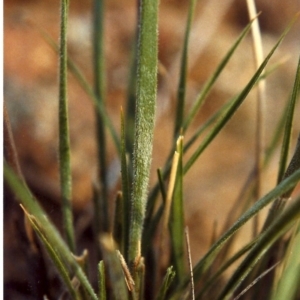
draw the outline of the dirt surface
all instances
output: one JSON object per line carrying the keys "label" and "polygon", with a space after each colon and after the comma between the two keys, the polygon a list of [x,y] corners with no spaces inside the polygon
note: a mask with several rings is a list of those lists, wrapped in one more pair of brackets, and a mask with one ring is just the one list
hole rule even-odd
{"label": "dirt surface", "polygon": [[[6,0],[4,4],[4,96],[11,122],[22,171],[28,184],[60,229],[60,214],[59,209],[60,197],[58,167],[58,127],[57,123],[58,105],[58,57],[45,40],[43,32],[47,33],[57,42],[59,33],[59,1],[12,1]],[[185,181],[185,196],[186,222],[190,229],[193,262],[197,261],[207,249],[211,239],[213,224],[217,221],[217,229],[220,230],[227,214],[236,198],[254,163],[255,103],[256,93],[252,92],[239,111],[194,167],[189,172]],[[218,1],[200,1],[196,11],[190,45],[189,67],[186,98],[188,108],[203,85],[239,34],[248,19],[244,1],[224,1],[229,7],[218,5]],[[44,294],[55,300],[62,291],[54,270],[48,268],[49,262],[28,241],[23,226],[23,213],[7,189],[5,195],[5,236],[5,272],[4,276],[5,299],[41,299]],[[92,212],[92,189],[97,173],[94,112],[92,103],[73,76],[69,75],[69,106],[71,137],[74,211],[80,249],[89,248],[91,231],[89,225]],[[157,168],[162,167],[170,149],[179,63],[187,10],[186,1],[166,0],[160,3],[159,40],[159,58],[161,66],[159,76],[158,102],[151,183],[155,181]],[[107,101],[107,110],[119,132],[119,107],[125,105],[129,73],[130,55],[135,32],[136,14],[136,1],[107,1],[105,17],[105,53]],[[298,20],[270,63],[270,65],[285,60],[267,80],[266,98],[267,108],[265,118],[267,143],[291,91],[299,53],[300,25]],[[225,70],[185,139],[222,104],[242,89],[255,71],[250,34],[241,45]],[[92,1],[72,1],[70,7],[68,48],[70,56],[81,69],[89,81],[93,82],[92,47]],[[260,18],[263,34],[263,44],[266,55],[286,25],[300,8],[299,0],[266,1],[260,0],[257,9],[262,11]],[[116,157],[112,141],[108,140],[108,156],[110,195],[113,202],[120,183],[120,165]],[[263,191],[267,191],[275,184],[278,154],[264,175]],[[300,130],[299,108],[296,113],[292,146]]]}

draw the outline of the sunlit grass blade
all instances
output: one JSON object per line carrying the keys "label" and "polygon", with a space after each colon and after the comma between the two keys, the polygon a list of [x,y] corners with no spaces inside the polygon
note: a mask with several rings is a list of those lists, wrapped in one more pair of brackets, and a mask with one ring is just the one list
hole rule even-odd
{"label": "sunlit grass blade", "polygon": [[295,80],[291,97],[289,103],[286,118],[285,128],[282,145],[281,152],[280,162],[279,166],[278,177],[277,181],[280,182],[283,178],[287,163],[290,143],[292,128],[294,117],[294,113],[296,104],[298,97],[300,86],[300,56],[299,59],[296,73]]}
{"label": "sunlit grass blade", "polygon": [[[105,107],[105,77],[104,54],[104,1],[100,0],[94,0],[93,19],[93,50],[94,82],[94,92],[97,99],[98,106]],[[101,230],[107,232],[109,231],[108,208],[108,201],[107,197],[108,189],[107,175],[106,132],[105,123],[101,113],[100,115],[96,109],[96,134],[98,158],[98,175],[100,183],[100,193],[98,196],[99,205],[101,213]]]}
{"label": "sunlit grass blade", "polygon": [[133,182],[131,204],[129,256],[129,262],[132,264],[140,259],[141,251],[141,239],[145,213],[149,179],[154,125],[156,102],[157,85],[158,41],[158,1],[154,0],[140,0],[139,31],[138,64],[137,67],[137,95],[135,133],[135,140],[133,158]]}
{"label": "sunlit grass blade", "polygon": [[90,298],[96,300],[97,297],[93,289],[84,272],[80,266],[79,266],[64,240],[62,239],[55,226],[51,222],[48,218],[45,212],[38,203],[33,197],[26,186],[22,182],[5,162],[4,167],[4,177],[6,182],[10,187],[24,207],[28,213],[34,217],[42,228],[43,228],[43,232],[50,244],[54,246],[57,254],[61,257],[61,261],[65,264],[65,268],[77,277],[81,284],[85,289],[88,293]]}
{"label": "sunlit grass blade", "polygon": [[299,220],[298,225],[296,229],[296,234],[292,236],[288,250],[286,252],[287,260],[286,265],[280,277],[279,281],[276,285],[272,299],[272,300],[289,299],[296,299],[298,292],[299,297],[300,267],[299,255],[300,251],[300,231]]}
{"label": "sunlit grass blade", "polygon": [[103,234],[100,239],[101,244],[103,252],[104,262],[108,271],[112,292],[115,299],[126,300],[128,299],[128,291],[125,278],[120,260],[117,253],[116,248],[112,239],[109,234]]}
{"label": "sunlit grass blade", "polygon": [[283,33],[278,41],[269,53],[261,65],[252,77],[241,93],[237,96],[235,100],[225,113],[221,116],[209,134],[205,137],[203,141],[195,151],[184,167],[184,173],[186,173],[195,162],[203,151],[204,151],[211,142],[217,135],[220,131],[231,118],[241,104],[252,89],[255,84],[259,78],[260,75],[263,71],[268,62],[277,48],[280,44],[287,33],[291,26],[291,24]]}
{"label": "sunlit grass blade", "polygon": [[67,26],[69,2],[68,0],[61,0],[61,14],[60,37],[60,46],[59,55],[60,59],[59,74],[59,152],[60,174],[62,204],[63,222],[68,245],[73,253],[75,250],[75,241],[73,224],[72,203],[72,181],[71,174],[70,151],[69,125],[68,114],[67,78]]}
{"label": "sunlit grass blade", "polygon": [[157,296],[156,299],[157,300],[163,300],[168,299],[167,296],[167,292],[169,288],[173,281],[176,274],[172,266],[167,269],[167,272],[164,278],[161,286]]}
{"label": "sunlit grass blade", "polygon": [[253,21],[247,25],[231,48],[229,50],[210,78],[207,81],[202,89],[193,105],[183,123],[183,133],[186,133],[185,132],[191,123],[198,112],[204,101],[211,90],[214,84],[225,67],[238,46],[249,31],[251,27]]}
{"label": "sunlit grass blade", "polygon": [[177,105],[175,121],[174,128],[174,135],[175,141],[182,127],[184,115],[185,102],[186,86],[186,81],[188,65],[188,50],[189,40],[191,29],[195,8],[197,1],[195,0],[190,0],[188,15],[185,33],[181,61],[180,73],[178,89],[177,94]]}
{"label": "sunlit grass blade", "polygon": [[290,229],[292,225],[294,225],[296,220],[300,218],[300,197],[298,197],[287,208],[270,226],[261,236],[258,241],[236,271],[231,277],[224,288],[219,295],[218,299],[229,299],[232,295],[233,292],[241,282],[247,276],[254,266],[261,258],[267,251],[275,241]]}
{"label": "sunlit grass blade", "polygon": [[185,265],[184,246],[185,242],[184,235],[185,220],[184,219],[183,196],[183,167],[182,163],[183,149],[183,138],[184,137],[180,136],[177,141],[177,151],[179,155],[178,162],[177,172],[176,177],[176,183],[174,188],[169,225],[170,234],[171,238],[171,264],[174,266],[176,274],[175,281],[179,282],[183,279],[186,273],[185,270]]}
{"label": "sunlit grass blade", "polygon": [[99,289],[98,296],[99,294],[98,299],[101,300],[106,300],[106,286],[105,281],[106,283],[105,276],[105,269],[104,262],[101,260],[98,265],[98,285]]}

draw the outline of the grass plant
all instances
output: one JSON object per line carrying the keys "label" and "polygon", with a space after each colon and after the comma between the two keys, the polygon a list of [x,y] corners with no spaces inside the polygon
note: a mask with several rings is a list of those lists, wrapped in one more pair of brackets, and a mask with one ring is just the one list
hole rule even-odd
{"label": "grass plant", "polygon": [[[114,127],[105,107],[104,24],[105,10],[104,1],[94,0],[94,27],[93,44],[94,84],[90,84],[78,67],[68,56],[67,47],[68,0],[61,0],[61,20],[60,45],[53,42],[45,32],[40,31],[47,41],[59,54],[59,157],[62,198],[61,206],[65,233],[63,238],[27,186],[19,167],[16,151],[6,111],[4,121],[5,128],[4,151],[5,156],[4,171],[5,181],[19,202],[30,225],[59,273],[61,282],[67,292],[67,299],[159,299],[260,299],[261,291],[270,299],[299,299],[300,262],[296,254],[300,252],[300,199],[298,194],[291,200],[293,190],[300,180],[300,138],[288,166],[294,115],[299,97],[300,79],[300,59],[296,72],[286,110],[282,114],[279,129],[274,128],[274,136],[266,153],[262,154],[261,139],[262,129],[259,116],[256,124],[258,132],[258,153],[254,154],[258,160],[263,156],[262,162],[255,165],[265,168],[281,139],[281,156],[278,168],[278,181],[276,186],[263,196],[253,193],[253,181],[260,180],[259,172],[252,172],[241,194],[242,202],[235,205],[234,211],[241,211],[240,215],[230,214],[222,235],[215,238],[209,250],[195,266],[191,266],[189,239],[185,223],[184,202],[184,188],[185,176],[230,120],[254,88],[268,78],[264,71],[269,61],[289,31],[294,21],[289,25],[264,59],[257,59],[257,69],[249,81],[234,98],[229,100],[204,123],[191,134],[191,138],[185,142],[184,136],[212,90],[216,81],[254,24],[259,35],[258,16],[254,17],[244,29],[200,91],[188,113],[184,113],[186,109],[185,96],[187,91],[188,47],[196,1],[190,0],[183,47],[177,95],[177,108],[174,119],[173,143],[164,166],[158,172],[157,183],[149,190],[149,183],[156,109],[158,62],[158,20],[159,4],[157,0],[138,0],[137,41],[133,48],[136,55],[132,63],[128,91],[128,106],[125,112],[120,108],[120,135]],[[100,191],[95,192],[95,217],[94,224],[98,224],[93,245],[99,249],[100,258],[96,266],[88,266],[98,271],[98,286],[91,282],[85,269],[77,260],[79,246],[75,244],[76,231],[73,227],[71,169],[68,116],[67,75],[68,71],[72,73],[90,97],[94,105],[97,118],[97,135]],[[270,203],[272,207],[261,231],[255,230],[251,242],[229,257],[226,249],[232,244],[238,231]],[[109,198],[106,161],[107,155],[106,141],[109,137],[113,140],[121,163],[121,189],[113,200]],[[246,207],[247,194],[255,195],[254,204]],[[116,202],[114,215],[110,215],[109,204],[112,200]],[[234,264],[234,269],[229,277],[223,276],[224,272]],[[272,279],[267,284],[256,284],[267,277]],[[195,145],[189,158],[185,159],[186,153]],[[222,264],[216,270],[216,263],[221,256]],[[277,247],[284,249],[280,255],[275,252]],[[128,153],[128,149],[132,149],[133,153]]]}

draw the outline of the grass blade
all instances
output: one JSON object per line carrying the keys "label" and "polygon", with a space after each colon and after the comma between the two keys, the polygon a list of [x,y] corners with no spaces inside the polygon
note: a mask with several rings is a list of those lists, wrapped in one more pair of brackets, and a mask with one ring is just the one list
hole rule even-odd
{"label": "grass blade", "polygon": [[107,266],[107,269],[109,274],[112,291],[115,299],[126,300],[128,299],[128,292],[124,275],[122,267],[114,244],[111,236],[107,234],[103,234],[101,237],[101,244],[103,252],[104,260]]}
{"label": "grass blade", "polygon": [[71,175],[69,130],[67,88],[67,27],[69,0],[61,0],[61,14],[60,37],[60,46],[59,55],[60,59],[59,76],[59,148],[60,170],[60,178],[62,198],[62,203],[63,223],[68,245],[73,253],[75,250],[75,241],[73,223],[72,206],[71,202],[72,194],[72,182]]}
{"label": "grass blade", "polygon": [[60,235],[55,227],[48,218],[45,212],[31,194],[29,190],[15,174],[5,162],[4,167],[4,176],[5,180],[29,214],[35,217],[35,218],[43,229],[44,234],[51,245],[54,245],[56,253],[61,257],[61,261],[65,263],[65,268],[74,274],[88,293],[91,299],[97,300],[97,297],[84,272],[75,259],[65,242]]}
{"label": "grass blade", "polygon": [[53,262],[64,282],[71,296],[75,299],[79,299],[79,295],[77,291],[75,290],[73,286],[67,270],[59,256],[57,254],[53,246],[48,240],[44,233],[43,234],[43,229],[42,227],[33,215],[30,215],[23,206],[21,206],[27,219],[38,236],[41,240],[48,254]]}
{"label": "grass blade", "polygon": [[[94,17],[93,36],[93,55],[94,77],[94,91],[98,106],[105,107],[105,78],[104,55],[104,42],[103,44],[104,36],[104,1],[100,0],[94,0],[93,19]],[[106,151],[106,133],[104,120],[101,114],[100,115],[96,109],[96,128],[98,159],[98,174],[100,182],[100,194],[97,198],[101,214],[101,230],[107,233],[109,229],[108,210],[108,202],[107,195],[108,191],[106,158],[107,156]]]}
{"label": "grass blade", "polygon": [[130,222],[128,213],[130,210],[130,185],[127,160],[126,141],[125,133],[126,135],[124,116],[122,108],[121,111],[121,169],[122,191],[122,229],[122,252],[128,262],[128,255],[129,233],[129,226]]}
{"label": "grass blade", "polygon": [[157,300],[163,300],[167,299],[166,296],[167,296],[167,292],[169,288],[173,281],[176,274],[172,266],[167,269],[167,272],[164,278],[161,286],[157,296],[156,299]]}
{"label": "grass blade", "polygon": [[[255,215],[262,209],[276,198],[288,191],[300,181],[300,170],[298,170],[282,182],[267,194],[259,200],[249,209],[229,228],[210,249],[206,254],[197,264],[194,268],[194,277],[195,281],[199,280],[202,275],[209,267],[213,261],[213,260],[229,239],[231,237],[249,220]],[[186,286],[189,281],[189,277],[182,282],[182,286]]]}
{"label": "grass blade", "polygon": [[[117,151],[120,155],[120,143],[118,135],[108,114],[105,108],[102,103],[98,101],[95,92],[80,69],[74,61],[69,57],[67,59],[67,64],[70,71],[76,79],[82,88],[91,99],[98,113],[102,117],[106,127],[111,135]],[[48,44],[55,52],[59,52],[59,48],[57,44],[47,32],[40,28],[37,28],[39,32],[44,39]]]}
{"label": "grass blade", "polygon": [[[283,208],[286,201],[290,196],[295,186],[294,186],[289,190],[281,197],[277,199],[276,200],[271,207],[263,228],[263,230],[265,230],[277,216]],[[287,178],[288,177],[295,172],[300,169],[300,136],[299,134],[295,152],[287,169],[283,177],[283,179]]]}
{"label": "grass blade", "polygon": [[294,224],[295,220],[300,219],[300,197],[298,197],[272,224],[261,236],[258,241],[234,274],[231,277],[217,299],[228,299],[232,294],[235,289],[240,283],[249,273],[257,262],[267,251],[276,240],[280,237]]}
{"label": "grass blade", "polygon": [[129,262],[133,263],[140,259],[141,252],[141,243],[142,231],[146,206],[146,202],[151,160],[154,122],[155,115],[157,84],[157,64],[158,60],[157,56],[158,50],[158,1],[154,0],[140,0],[139,33],[138,63],[137,70],[137,94],[136,113],[135,136],[133,170],[133,181],[131,205],[130,241],[129,250]]}
{"label": "grass blade", "polygon": [[184,226],[185,228],[184,220],[183,197],[183,167],[182,163],[183,147],[183,138],[184,137],[180,136],[177,141],[177,151],[179,155],[178,161],[178,165],[175,186],[173,194],[173,199],[171,208],[171,212],[169,224],[169,228],[171,237],[172,253],[172,260],[171,264],[174,266],[176,274],[176,281],[179,282],[184,278],[185,272],[185,267],[184,246],[185,242],[184,237]]}
{"label": "grass blade", "polygon": [[300,86],[300,55],[299,57],[298,64],[295,79],[294,85],[292,93],[287,110],[285,128],[282,145],[281,152],[280,162],[279,166],[278,177],[277,181],[280,182],[283,178],[287,163],[290,143],[294,114],[296,103],[298,97]]}
{"label": "grass blade", "polygon": [[175,140],[181,129],[183,122],[184,113],[184,109],[186,86],[186,80],[188,65],[188,47],[191,28],[192,23],[196,4],[196,0],[190,0],[190,2],[187,21],[184,39],[183,47],[183,51],[181,59],[181,63],[179,83],[177,94],[177,107],[175,121],[174,136]]}
{"label": "grass blade", "polygon": [[186,173],[195,162],[200,155],[217,135],[220,131],[230,119],[252,89],[255,84],[259,78],[265,67],[275,51],[280,44],[287,33],[291,26],[291,24],[283,33],[278,41],[269,53],[263,62],[241,93],[237,96],[235,101],[233,103],[228,109],[225,114],[222,115],[214,127],[209,134],[205,137],[203,141],[196,150],[184,167],[184,173]]}
{"label": "grass blade", "polygon": [[105,279],[105,268],[103,260],[101,260],[98,265],[98,279],[99,291],[99,295],[98,299],[101,300],[106,300],[106,296]]}
{"label": "grass blade", "polygon": [[296,299],[297,291],[299,294],[300,270],[300,263],[299,259],[300,247],[300,231],[299,220],[298,223],[298,227],[296,230],[296,235],[293,236],[290,242],[289,251],[286,252],[288,256],[287,264],[283,272],[277,285],[276,291],[274,293],[272,300],[289,299]]}
{"label": "grass blade", "polygon": [[204,102],[204,101],[211,90],[213,85],[214,84],[225,67],[238,46],[249,31],[251,27],[253,21],[247,25],[231,48],[229,50],[221,62],[218,66],[213,74],[207,81],[198,96],[195,102],[188,115],[184,121],[183,126],[183,134],[187,129],[189,125],[190,125],[200,108]]}

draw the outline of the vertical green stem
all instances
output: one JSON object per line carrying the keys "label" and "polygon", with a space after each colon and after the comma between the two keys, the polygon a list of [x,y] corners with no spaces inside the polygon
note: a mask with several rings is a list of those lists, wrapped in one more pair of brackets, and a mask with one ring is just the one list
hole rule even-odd
{"label": "vertical green stem", "polygon": [[[103,39],[104,33],[104,0],[94,0],[94,30],[93,34],[94,54],[94,90],[98,106],[104,106],[105,90],[104,49]],[[99,169],[100,191],[100,195],[98,195],[99,206],[100,208],[101,230],[105,231],[109,230],[107,199],[107,185],[106,150],[106,144],[105,123],[101,114],[96,109],[96,118],[98,149]]]}
{"label": "vertical green stem", "polygon": [[68,115],[67,82],[67,28],[69,0],[61,0],[61,14],[60,37],[60,49],[59,51],[60,55],[59,78],[59,147],[60,169],[60,179],[62,198],[62,203],[63,221],[68,245],[73,253],[75,250],[75,243],[73,223],[72,208],[71,200],[72,194],[72,187],[70,157],[70,145]]}
{"label": "vertical green stem", "polygon": [[189,9],[186,29],[185,32],[183,47],[183,51],[181,60],[181,64],[179,84],[177,94],[177,106],[175,122],[174,135],[175,141],[181,129],[183,124],[184,110],[185,97],[186,89],[186,80],[188,65],[188,47],[191,28],[194,13],[196,4],[196,0],[190,0],[190,4]]}
{"label": "vertical green stem", "polygon": [[152,150],[153,133],[155,113],[157,86],[157,75],[158,31],[158,0],[141,0],[139,7],[140,11],[139,18],[139,25],[137,81],[136,123],[135,126],[135,139],[133,159],[133,182],[131,210],[130,230],[129,259],[130,263],[137,263],[141,254],[141,241],[142,231],[145,213],[148,184],[149,179]]}

